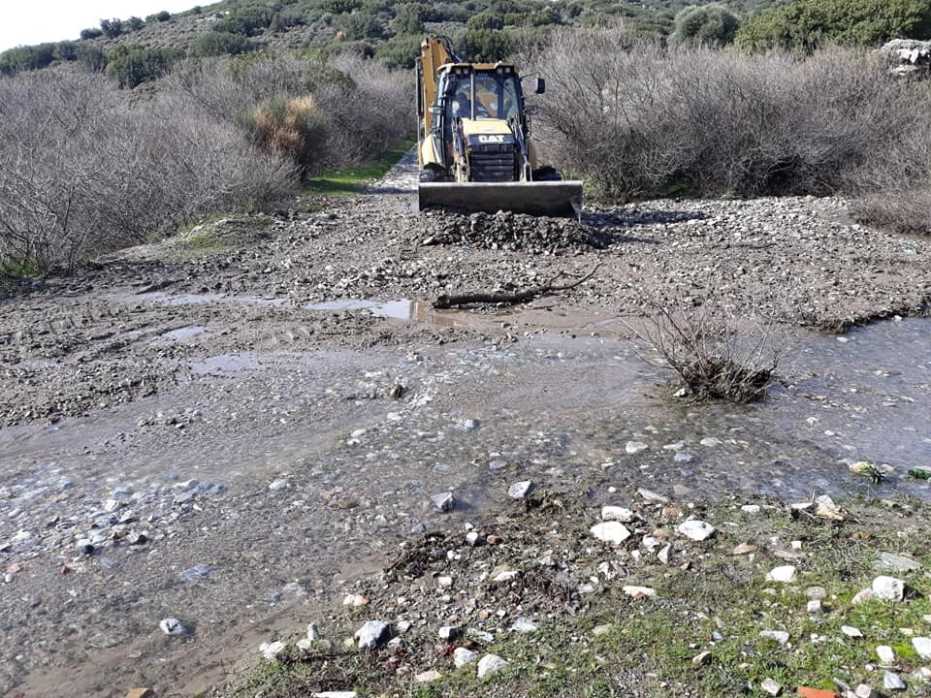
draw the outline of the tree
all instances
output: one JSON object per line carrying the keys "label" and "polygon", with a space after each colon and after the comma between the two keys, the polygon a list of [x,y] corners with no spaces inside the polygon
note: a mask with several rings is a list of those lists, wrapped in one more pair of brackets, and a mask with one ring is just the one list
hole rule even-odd
{"label": "tree", "polygon": [[736,44],[743,49],[764,51],[773,48],[812,50],[827,43],[861,46],[877,46],[893,38],[931,39],[931,3],[926,0],[797,0],[792,4],[768,9],[754,16],[738,30]]}
{"label": "tree", "polygon": [[100,22],[100,28],[104,35],[105,35],[109,38],[115,38],[121,35],[124,30],[123,21],[117,18],[111,19],[102,19]]}
{"label": "tree", "polygon": [[401,5],[398,9],[393,24],[396,34],[420,34],[425,31],[424,22],[429,15],[429,7],[420,3],[412,3]]}
{"label": "tree", "polygon": [[467,30],[460,42],[460,50],[465,60],[480,62],[491,62],[502,60],[508,56],[513,49],[513,42],[508,32],[491,30]]}
{"label": "tree", "polygon": [[84,29],[80,33],[80,38],[83,40],[90,40],[102,37],[103,33],[99,28],[93,27]]}
{"label": "tree", "polygon": [[674,23],[674,30],[670,38],[673,43],[683,45],[722,47],[732,43],[740,24],[738,17],[725,7],[715,4],[687,7],[677,14]]}
{"label": "tree", "polygon": [[151,49],[138,46],[120,45],[111,51],[108,57],[107,73],[116,80],[121,88],[132,89],[144,82],[155,80],[163,76],[178,57],[176,52],[168,49]]}
{"label": "tree", "polygon": [[379,46],[376,52],[376,57],[388,67],[396,69],[412,69],[420,52],[421,37],[418,33],[408,35],[398,35],[393,37]]}
{"label": "tree", "polygon": [[236,55],[254,50],[254,45],[248,38],[241,35],[224,32],[210,31],[199,35],[194,42],[191,51],[192,55],[200,57],[227,55]]}
{"label": "tree", "polygon": [[467,25],[468,30],[472,31],[495,30],[503,29],[504,25],[504,21],[501,17],[490,12],[481,12],[469,18]]}
{"label": "tree", "polygon": [[144,20],[139,17],[135,16],[131,16],[126,23],[130,31],[137,31],[141,29],[145,26]]}

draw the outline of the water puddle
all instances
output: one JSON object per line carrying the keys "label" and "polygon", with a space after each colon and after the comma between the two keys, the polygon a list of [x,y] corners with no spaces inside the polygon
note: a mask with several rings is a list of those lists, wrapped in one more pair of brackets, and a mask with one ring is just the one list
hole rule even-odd
{"label": "water puddle", "polygon": [[166,332],[152,340],[152,344],[162,345],[182,343],[200,336],[207,332],[207,327],[200,325],[190,325]]}
{"label": "water puddle", "polygon": [[304,305],[304,309],[314,311],[345,312],[343,311],[365,310],[378,317],[410,321],[415,317],[415,307],[422,304],[408,300],[386,301],[388,302],[357,299],[342,299]]}
{"label": "water puddle", "polygon": [[263,298],[255,296],[230,296],[208,293],[188,293],[176,294],[159,291],[139,294],[123,294],[118,297],[119,300],[128,301],[138,301],[170,306],[221,304],[280,307],[288,305],[289,301],[285,298]]}

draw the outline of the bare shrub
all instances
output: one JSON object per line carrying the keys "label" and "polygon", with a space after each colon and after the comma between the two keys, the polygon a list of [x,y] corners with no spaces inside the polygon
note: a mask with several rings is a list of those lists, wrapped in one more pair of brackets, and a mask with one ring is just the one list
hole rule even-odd
{"label": "bare shrub", "polygon": [[674,310],[658,304],[643,327],[633,330],[678,376],[685,394],[697,400],[723,400],[738,403],[747,403],[763,399],[774,380],[779,363],[781,350],[771,322],[761,323],[741,321],[732,313],[720,309],[714,310],[702,309]]}
{"label": "bare shrub", "polygon": [[668,47],[632,38],[621,26],[608,30],[558,31],[545,49],[525,58],[548,78],[549,92],[538,104],[537,133],[548,155],[565,169],[583,175],[608,198],[622,199],[681,191],[704,195],[823,194],[846,190],[850,173],[903,137],[928,110],[928,96],[915,87],[888,79],[880,60],[854,50],[828,49],[808,58],[778,53],[750,55],[704,48]]}
{"label": "bare shrub", "polygon": [[133,105],[100,75],[45,73],[0,81],[0,266],[46,269],[57,266],[70,269],[83,257],[142,241],[147,234],[169,228],[200,214],[225,210],[261,209],[289,194],[295,182],[294,168],[287,160],[257,151],[234,126],[214,121],[204,111],[165,97]]}

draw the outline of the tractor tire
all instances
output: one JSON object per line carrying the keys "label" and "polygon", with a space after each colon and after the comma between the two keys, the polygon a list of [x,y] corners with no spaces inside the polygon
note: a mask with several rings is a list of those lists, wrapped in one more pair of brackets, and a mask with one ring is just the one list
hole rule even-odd
{"label": "tractor tire", "polygon": [[550,166],[546,166],[539,168],[533,172],[533,181],[561,181],[562,178],[559,172],[554,168]]}
{"label": "tractor tire", "polygon": [[450,180],[446,174],[441,168],[427,165],[419,174],[419,182],[424,183],[444,182]]}

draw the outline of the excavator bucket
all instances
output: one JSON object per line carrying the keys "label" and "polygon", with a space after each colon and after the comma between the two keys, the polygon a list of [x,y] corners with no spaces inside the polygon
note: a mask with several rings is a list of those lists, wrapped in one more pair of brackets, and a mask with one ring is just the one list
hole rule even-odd
{"label": "excavator bucket", "polygon": [[476,212],[494,213],[502,210],[539,216],[580,218],[582,209],[582,181],[537,181],[533,182],[479,182],[457,183],[420,183],[418,189],[419,210],[434,208],[443,208],[467,213]]}

